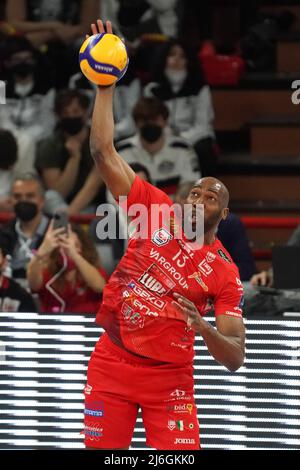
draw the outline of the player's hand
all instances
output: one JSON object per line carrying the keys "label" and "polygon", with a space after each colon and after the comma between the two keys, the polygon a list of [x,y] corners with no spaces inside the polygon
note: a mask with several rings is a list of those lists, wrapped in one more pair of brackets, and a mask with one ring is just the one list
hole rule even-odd
{"label": "player's hand", "polygon": [[81,150],[82,144],[79,139],[78,139],[74,136],[67,138],[67,140],[65,142],[65,147],[68,152],[70,157],[78,157],[78,159],[81,155]]}
{"label": "player's hand", "polygon": [[183,314],[187,321],[187,325],[193,329],[197,332],[199,332],[199,329],[204,320],[202,318],[195,304],[180,294],[174,292],[173,296],[177,299],[171,303]]}
{"label": "player's hand", "polygon": [[[101,33],[105,33],[105,32],[113,34],[112,25],[110,21],[106,21],[105,27],[102,20],[98,19],[96,22],[96,23],[91,24],[91,28],[92,34],[93,35]],[[86,35],[86,38],[90,37],[88,36],[90,35]]]}
{"label": "player's hand", "polygon": [[272,286],[273,281],[272,276],[271,276],[269,271],[263,271],[253,276],[252,277],[250,281],[252,285],[257,286],[261,286],[265,287],[266,286],[268,287]]}

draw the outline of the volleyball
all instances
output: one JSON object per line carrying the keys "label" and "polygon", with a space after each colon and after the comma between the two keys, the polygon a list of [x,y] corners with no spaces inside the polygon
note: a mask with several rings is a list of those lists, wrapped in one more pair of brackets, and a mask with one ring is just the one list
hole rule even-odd
{"label": "volleyball", "polygon": [[126,72],[129,63],[126,47],[119,37],[110,33],[99,33],[88,37],[81,46],[79,54],[79,62],[81,70],[88,79],[95,84],[104,86],[111,85],[115,82],[121,79]]}

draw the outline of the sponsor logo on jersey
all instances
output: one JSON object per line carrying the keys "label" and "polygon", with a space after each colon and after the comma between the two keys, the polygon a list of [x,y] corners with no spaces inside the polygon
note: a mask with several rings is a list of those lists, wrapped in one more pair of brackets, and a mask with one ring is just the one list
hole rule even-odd
{"label": "sponsor logo on jersey", "polygon": [[219,256],[224,260],[229,263],[232,264],[231,260],[228,257],[223,251],[224,250],[220,249],[218,251]]}
{"label": "sponsor logo on jersey", "polygon": [[176,438],[174,442],[175,446],[177,444],[195,444],[195,439],[185,438]]}
{"label": "sponsor logo on jersey", "polygon": [[121,309],[124,319],[129,326],[130,327],[134,327],[143,328],[144,326],[144,321],[145,321],[142,315],[138,312],[134,311],[134,309],[125,302],[122,305]]}
{"label": "sponsor logo on jersey", "polygon": [[157,230],[152,234],[152,242],[156,244],[158,246],[163,246],[167,244],[173,237],[165,228],[161,228]]}
{"label": "sponsor logo on jersey", "polygon": [[[170,412],[177,414],[182,413],[189,413],[191,416],[193,409],[193,404],[189,403],[187,404],[183,404],[167,405],[167,411]],[[192,397],[188,396],[184,398],[186,399],[190,399]]]}
{"label": "sponsor logo on jersey", "polygon": [[98,417],[99,418],[104,416],[104,406],[103,402],[97,402],[89,404],[89,406],[84,409],[84,414],[88,416]]}
{"label": "sponsor logo on jersey", "polygon": [[[160,310],[163,310],[166,304],[166,302],[161,299],[160,299],[146,291],[139,286],[132,280],[128,285],[127,287],[133,290],[134,294],[135,294],[151,304]],[[155,315],[153,316],[159,316],[157,315],[159,314]]]}
{"label": "sponsor logo on jersey", "polygon": [[169,276],[167,276],[154,262],[142,275],[139,279],[139,282],[150,291],[154,293],[159,296],[162,296],[168,293],[176,285]]}
{"label": "sponsor logo on jersey", "polygon": [[99,438],[103,436],[103,428],[96,423],[89,423],[89,425],[87,425],[83,428],[85,429],[79,434],[83,434],[91,440],[91,441],[94,440],[96,441],[100,439]]}
{"label": "sponsor logo on jersey", "polygon": [[240,311],[239,313],[237,312],[226,311],[225,314],[229,316],[238,317],[240,318],[242,316]]}
{"label": "sponsor logo on jersey", "polygon": [[[172,347],[181,348],[179,349],[185,350],[190,346],[186,344],[184,344],[171,342],[170,345]],[[183,341],[186,341],[184,338]]]}
{"label": "sponsor logo on jersey", "polygon": [[152,248],[151,247],[150,254],[150,258],[152,258],[156,260],[158,264],[164,268],[181,287],[188,290],[189,288],[184,276],[179,273],[165,257],[161,256],[159,252]]}
{"label": "sponsor logo on jersey", "polygon": [[187,277],[190,279],[195,279],[200,285],[203,289],[203,290],[207,292],[208,291],[208,287],[204,282],[202,279],[201,274],[200,272],[195,272]]}
{"label": "sponsor logo on jersey", "polygon": [[170,392],[170,396],[175,397],[181,397],[185,396],[186,392],[182,390],[177,389],[175,390],[171,393]]}
{"label": "sponsor logo on jersey", "polygon": [[203,276],[209,276],[213,271],[213,270],[210,265],[209,265],[205,259],[201,261],[198,266],[199,270],[205,275]]}
{"label": "sponsor logo on jersey", "polygon": [[169,419],[168,424],[167,426],[169,430],[173,431],[176,427],[176,422],[174,420],[170,420]]}
{"label": "sponsor logo on jersey", "polygon": [[84,389],[84,394],[89,395],[91,394],[92,390],[92,386],[88,384],[87,384]]}
{"label": "sponsor logo on jersey", "polygon": [[206,261],[209,263],[213,262],[216,258],[216,254],[215,254],[211,252],[207,252],[206,257]]}

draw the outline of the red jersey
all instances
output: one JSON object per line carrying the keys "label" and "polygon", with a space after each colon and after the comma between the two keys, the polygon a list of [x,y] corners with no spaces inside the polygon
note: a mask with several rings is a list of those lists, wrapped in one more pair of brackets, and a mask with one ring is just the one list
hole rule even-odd
{"label": "red jersey", "polygon": [[[74,284],[66,281],[62,289],[55,287],[55,284],[51,285],[52,289],[50,290],[47,288],[47,284],[52,277],[48,270],[44,270],[43,275],[43,281],[41,289],[37,292],[39,296],[39,300],[41,305],[40,310],[45,313],[56,312],[60,312],[62,307],[62,302],[64,302],[64,312],[77,313],[90,313],[95,314],[99,309],[102,298],[102,294],[94,291],[87,286],[83,280],[77,279]],[[98,268],[99,273],[107,280],[108,276],[102,268]],[[53,289],[56,294],[53,294],[52,290]]]}
{"label": "red jersey", "polygon": [[[162,225],[145,239],[132,237],[129,241],[127,250],[104,289],[102,304],[98,313],[96,320],[107,332],[114,343],[137,355],[172,363],[191,363],[194,355],[194,331],[188,327],[185,319],[171,303],[175,300],[172,293],[177,292],[186,297],[197,306],[199,313],[203,316],[213,307],[216,315],[224,315],[241,317],[242,313],[241,307],[243,295],[243,290],[237,267],[218,239],[211,245],[204,245],[201,249],[193,250],[186,240],[177,238]],[[163,192],[136,176],[127,199],[128,209],[135,203],[144,204],[148,210],[149,219],[151,204],[164,204],[173,205],[173,201]]]}

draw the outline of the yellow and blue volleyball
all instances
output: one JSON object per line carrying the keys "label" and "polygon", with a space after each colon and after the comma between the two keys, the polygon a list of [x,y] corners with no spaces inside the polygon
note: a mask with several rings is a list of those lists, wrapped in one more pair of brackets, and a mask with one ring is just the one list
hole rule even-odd
{"label": "yellow and blue volleyball", "polygon": [[100,33],[91,36],[85,40],[81,47],[79,54],[79,62],[81,70],[86,77],[92,82],[96,84],[105,86],[110,85],[121,79],[126,72],[129,61],[126,48],[124,44],[118,36],[110,33]]}

